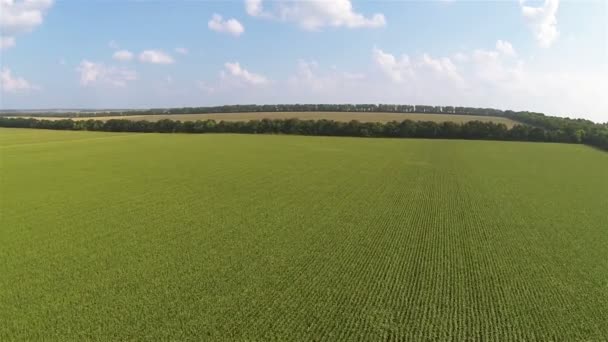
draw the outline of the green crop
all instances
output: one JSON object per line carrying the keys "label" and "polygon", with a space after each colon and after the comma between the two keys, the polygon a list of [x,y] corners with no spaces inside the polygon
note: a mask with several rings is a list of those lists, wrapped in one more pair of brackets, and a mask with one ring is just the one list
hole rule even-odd
{"label": "green crop", "polygon": [[504,142],[243,135],[136,134],[0,129],[0,340],[116,341],[133,340],[380,341],[415,340],[606,340],[608,336],[608,154],[583,145]]}

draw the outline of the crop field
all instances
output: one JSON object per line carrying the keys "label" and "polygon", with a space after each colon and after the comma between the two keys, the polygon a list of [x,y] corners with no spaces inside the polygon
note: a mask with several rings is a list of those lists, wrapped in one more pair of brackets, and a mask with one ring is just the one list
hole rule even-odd
{"label": "crop field", "polygon": [[[243,121],[267,119],[284,119],[297,118],[303,120],[317,120],[324,119],[345,122],[356,120],[363,122],[378,122],[401,121],[408,119],[414,121],[452,122],[461,123],[465,123],[471,121],[476,121],[500,123],[505,124],[509,129],[518,123],[507,118],[487,116],[463,115],[439,114],[411,113],[379,113],[341,112],[260,112],[258,113],[231,113],[209,114],[184,114],[162,115],[111,116],[97,117],[96,120],[120,119],[158,121],[164,119],[168,119],[184,121],[206,120],[211,119],[218,121]],[[45,119],[56,120],[65,118],[48,117]],[[79,118],[77,117],[73,120],[87,120],[92,118]]]}
{"label": "crop field", "polygon": [[543,340],[607,340],[608,332],[608,154],[582,145],[504,142],[203,134],[140,134],[0,129],[0,340],[107,341],[143,340],[318,341],[478,340],[483,341]]}

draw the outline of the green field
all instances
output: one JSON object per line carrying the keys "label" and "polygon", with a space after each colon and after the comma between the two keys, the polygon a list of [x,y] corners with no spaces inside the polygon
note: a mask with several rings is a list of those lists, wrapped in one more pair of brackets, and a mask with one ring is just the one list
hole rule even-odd
{"label": "green field", "polygon": [[[465,123],[471,121],[476,121],[502,123],[510,128],[519,123],[507,118],[487,116],[463,115],[439,114],[411,113],[371,113],[349,112],[262,112],[258,113],[230,113],[208,114],[188,114],[154,115],[112,116],[107,116],[97,117],[98,120],[119,119],[156,121],[167,119],[186,121],[206,120],[227,121],[243,121],[267,119],[284,119],[297,118],[303,120],[319,120],[324,119],[345,122],[356,120],[363,122],[378,122],[401,121],[408,119],[414,121],[448,122]],[[61,117],[46,117],[46,119],[54,120],[65,119]],[[74,120],[86,120],[91,119],[90,117],[74,118]]]}
{"label": "green field", "polygon": [[608,332],[608,154],[582,145],[503,142],[245,135],[134,134],[0,129],[0,340],[107,341],[146,340],[328,341],[467,340],[493,341],[534,340],[607,340]]}

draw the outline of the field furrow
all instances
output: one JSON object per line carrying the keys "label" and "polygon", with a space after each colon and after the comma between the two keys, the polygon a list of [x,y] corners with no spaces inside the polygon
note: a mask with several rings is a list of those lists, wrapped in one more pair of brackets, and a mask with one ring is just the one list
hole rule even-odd
{"label": "field furrow", "polygon": [[604,340],[608,338],[608,214],[608,154],[580,145],[494,142],[245,135],[117,134],[0,129],[0,340],[194,340],[284,341],[525,340]]}

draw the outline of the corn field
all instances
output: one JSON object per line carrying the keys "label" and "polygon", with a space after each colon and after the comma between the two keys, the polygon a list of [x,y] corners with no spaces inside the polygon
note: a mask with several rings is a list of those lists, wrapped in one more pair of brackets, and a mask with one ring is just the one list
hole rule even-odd
{"label": "corn field", "polygon": [[113,340],[379,341],[428,340],[607,340],[608,332],[608,154],[582,145],[504,142],[233,135],[139,134],[0,129],[0,340],[108,341]]}

